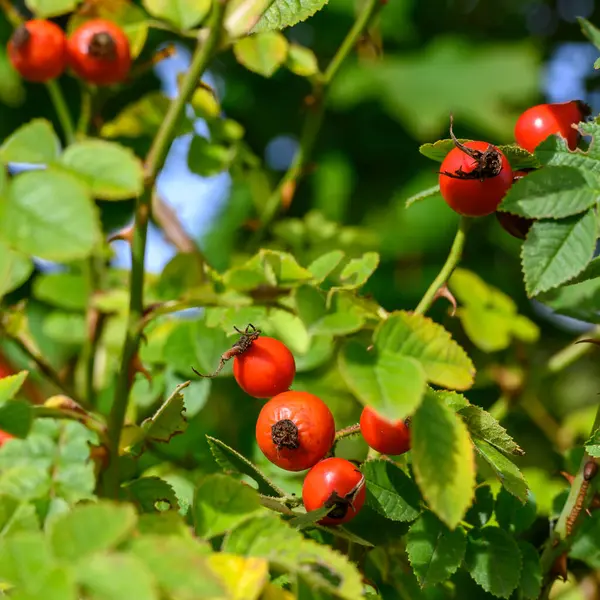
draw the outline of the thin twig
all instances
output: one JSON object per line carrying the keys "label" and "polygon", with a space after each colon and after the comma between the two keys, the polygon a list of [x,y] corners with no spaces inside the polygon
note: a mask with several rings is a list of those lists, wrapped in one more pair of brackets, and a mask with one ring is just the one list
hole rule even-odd
{"label": "thin twig", "polygon": [[67,106],[64,96],[60,87],[56,80],[51,80],[46,83],[47,89],[56,112],[57,116],[62,127],[67,146],[75,141],[75,133],[72,119]]}

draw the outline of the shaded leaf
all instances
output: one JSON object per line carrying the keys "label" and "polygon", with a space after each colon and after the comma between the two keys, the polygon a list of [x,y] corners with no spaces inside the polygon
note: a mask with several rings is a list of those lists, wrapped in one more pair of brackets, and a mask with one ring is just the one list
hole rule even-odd
{"label": "shaded leaf", "polygon": [[187,426],[184,399],[182,392],[191,382],[187,381],[177,386],[175,390],[165,401],[153,417],[147,419],[142,423],[142,427],[145,431],[146,440],[150,440],[165,443],[169,441],[173,436],[184,432]]}
{"label": "shaded leaf", "polygon": [[268,32],[260,33],[243,38],[234,44],[233,50],[238,62],[250,70],[266,77],[270,77],[286,60],[288,51],[288,43],[285,37],[281,33],[270,31]]}
{"label": "shaded leaf", "polygon": [[504,488],[501,488],[496,498],[495,509],[496,519],[501,528],[510,533],[515,534],[521,533],[529,528],[534,522],[537,516],[537,508],[536,503],[531,491],[528,491],[526,503],[524,504],[518,499]]}
{"label": "shaded leaf", "polygon": [[50,122],[44,119],[34,119],[20,127],[6,139],[0,148],[0,159],[5,163],[23,163],[47,165],[58,158],[60,151],[60,142]]}
{"label": "shaded leaf", "polygon": [[16,374],[0,378],[0,404],[5,402],[14,398],[21,388],[29,372],[24,370]]}
{"label": "shaded leaf", "polygon": [[129,497],[130,501],[138,505],[142,512],[152,512],[159,511],[160,503],[165,503],[169,510],[179,510],[179,504],[174,490],[171,485],[164,480],[158,477],[141,477],[130,482],[123,486]]}
{"label": "shaded leaf", "polygon": [[33,422],[33,408],[28,402],[17,400],[9,400],[0,405],[0,430],[19,438],[25,438],[29,432]]}
{"label": "shaded leaf", "polygon": [[26,281],[27,281],[33,272],[34,266],[30,258],[24,254],[10,249],[4,242],[0,240],[0,298],[4,295],[11,292],[19,287]]}
{"label": "shaded leaf", "polygon": [[539,554],[533,545],[520,539],[518,543],[522,559],[522,565],[521,578],[519,586],[520,591],[523,597],[534,600],[539,597],[541,590],[543,578]]}

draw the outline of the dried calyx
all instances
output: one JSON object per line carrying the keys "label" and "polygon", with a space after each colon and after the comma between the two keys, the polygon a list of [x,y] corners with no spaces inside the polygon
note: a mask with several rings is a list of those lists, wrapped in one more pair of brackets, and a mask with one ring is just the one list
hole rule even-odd
{"label": "dried calyx", "polygon": [[99,32],[92,36],[89,46],[89,53],[92,57],[110,60],[115,60],[117,57],[116,48],[116,44],[112,36],[107,32]]}
{"label": "dried calyx", "polygon": [[489,144],[487,149],[483,152],[468,147],[461,143],[455,136],[453,130],[453,118],[451,114],[450,119],[450,134],[455,146],[474,160],[476,164],[475,168],[468,172],[463,171],[462,167],[454,172],[441,171],[441,174],[457,179],[477,179],[481,181],[498,176],[502,169],[502,161],[499,151],[493,145]]}
{"label": "dried calyx", "polygon": [[283,419],[274,424],[271,429],[271,436],[273,443],[279,450],[284,448],[292,450],[298,449],[300,445],[298,428],[292,420],[288,419]]}
{"label": "dried calyx", "polygon": [[25,46],[29,42],[31,35],[28,30],[26,26],[23,24],[16,28],[12,36],[12,42],[15,48],[21,48]]}

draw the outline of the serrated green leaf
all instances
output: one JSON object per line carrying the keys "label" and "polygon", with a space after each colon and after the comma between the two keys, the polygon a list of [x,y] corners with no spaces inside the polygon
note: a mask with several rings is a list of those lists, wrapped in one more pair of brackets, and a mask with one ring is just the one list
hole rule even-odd
{"label": "serrated green leaf", "polygon": [[140,195],[143,188],[143,170],[141,162],[130,149],[113,142],[97,139],[77,142],[69,146],[62,155],[59,162],[87,183],[94,197],[103,200],[124,200]]}
{"label": "serrated green leaf", "polygon": [[364,405],[373,407],[379,414],[391,420],[403,419],[412,414],[422,400],[426,385],[425,373],[421,365],[416,359],[391,352],[368,350],[361,342],[351,340],[345,343],[337,358],[340,372],[347,386]]}
{"label": "serrated green leaf", "polygon": [[105,501],[95,504],[78,505],[70,512],[56,518],[52,523],[49,534],[54,554],[59,558],[69,561],[78,561],[95,553],[105,551],[115,547],[127,538],[135,526],[136,522],[136,515],[133,506],[126,504],[120,504]]}
{"label": "serrated green leaf", "polygon": [[165,503],[169,510],[179,510],[179,503],[172,486],[164,480],[158,477],[141,477],[130,482],[123,486],[131,501],[139,506],[142,512],[152,512],[159,511],[159,507],[158,503]]}
{"label": "serrated green leaf", "polygon": [[229,168],[234,155],[233,151],[228,147],[211,141],[204,137],[196,134],[192,139],[187,157],[187,163],[189,168],[192,172],[202,176],[207,177],[217,174]]}
{"label": "serrated green leaf", "polygon": [[361,258],[353,258],[346,264],[339,275],[339,282],[336,289],[357,289],[365,284],[374,272],[379,264],[380,258],[378,253],[374,252],[365,252]]}
{"label": "serrated green leaf", "polygon": [[538,221],[533,224],[522,247],[521,258],[527,294],[531,297],[556,287],[580,274],[593,257],[597,234],[596,216],[592,209],[582,215],[567,218],[561,221]]}
{"label": "serrated green leaf", "polygon": [[522,559],[522,568],[519,589],[524,598],[535,600],[539,597],[542,585],[543,578],[539,555],[535,547],[526,541],[519,540],[518,544]]}
{"label": "serrated green leaf", "polygon": [[482,529],[475,529],[469,532],[465,560],[466,567],[471,576],[483,589],[497,597],[508,598],[519,583],[521,575],[522,561],[519,547],[514,539],[504,531],[496,527],[486,527]]}
{"label": "serrated green leaf", "polygon": [[266,77],[272,76],[279,67],[285,62],[288,52],[288,43],[286,38],[282,34],[272,31],[260,33],[246,37],[236,42],[233,47],[234,54],[238,62],[250,70]]}
{"label": "serrated green leaf", "polygon": [[50,169],[30,171],[20,174],[13,179],[6,196],[0,197],[0,237],[13,249],[48,260],[65,261],[83,258],[89,255],[100,238],[100,227],[97,210],[90,199],[88,191],[83,183],[68,173]]}
{"label": "serrated green leaf", "polygon": [[32,273],[34,268],[33,263],[29,257],[22,253],[13,250],[0,239],[0,299],[6,294],[11,292],[19,287],[28,280]]}
{"label": "serrated green leaf", "polygon": [[375,332],[374,339],[377,350],[394,353],[417,360],[422,366],[429,382],[452,389],[465,390],[472,386],[475,370],[473,364],[463,349],[456,343],[445,329],[425,316],[404,311],[398,311],[393,313],[379,325]]}
{"label": "serrated green leaf", "polygon": [[[213,571],[220,575],[229,593],[227,597],[233,600],[256,600],[260,598],[266,600],[277,600],[277,597],[264,596],[264,587],[269,583],[269,569],[267,560],[256,558],[248,558],[222,553],[214,553],[207,559]],[[286,600],[282,596],[279,600]]]}
{"label": "serrated green leaf", "polygon": [[421,586],[432,585],[446,581],[459,567],[463,559],[466,549],[466,536],[463,529],[459,528],[452,531],[431,513],[426,510],[412,525],[408,532],[406,549],[410,563]]}
{"label": "serrated green leaf", "polygon": [[315,524],[328,514],[334,508],[330,506],[323,506],[319,508],[296,516],[288,521],[288,524],[299,530]]}
{"label": "serrated green leaf", "polygon": [[275,485],[253,464],[242,455],[231,448],[221,441],[213,437],[206,435],[211,452],[219,466],[227,473],[235,472],[246,475],[253,479],[257,484],[259,493],[269,496],[278,496],[282,497],[286,495],[284,491]]}
{"label": "serrated green leaf", "polygon": [[294,25],[309,18],[326,5],[328,0],[302,0],[298,1],[290,0],[273,0],[251,31],[256,32],[263,32],[283,29]]}
{"label": "serrated green leaf", "polygon": [[58,158],[60,151],[60,142],[50,122],[44,119],[34,119],[20,127],[8,137],[0,148],[0,160],[5,163],[15,163],[48,164]]}
{"label": "serrated green leaf", "polygon": [[[449,152],[456,147],[455,142],[451,139],[442,139],[432,143],[427,143],[420,145],[419,152],[424,156],[434,161],[441,163]],[[463,144],[472,140],[461,138],[457,140]]]}
{"label": "serrated green leaf", "polygon": [[475,491],[475,499],[472,505],[466,513],[465,520],[476,527],[481,527],[488,523],[492,517],[494,512],[495,501],[494,496],[489,485],[478,485]]}
{"label": "serrated green leaf", "polygon": [[592,434],[585,444],[585,449],[587,453],[591,456],[596,458],[600,458],[600,427]]}
{"label": "serrated green leaf", "polygon": [[309,77],[319,73],[319,68],[316,56],[312,50],[297,44],[291,42],[289,49],[285,65],[289,70],[298,75],[304,77]]}
{"label": "serrated green leaf", "polygon": [[550,136],[535,149],[535,155],[543,166],[568,166],[595,173],[600,175],[600,151],[598,142],[596,138],[600,129],[600,124],[589,122],[591,123],[580,124],[579,128],[581,132],[594,138],[587,152],[577,149],[574,152],[570,150],[565,139],[561,136],[556,135]]}
{"label": "serrated green leaf", "polygon": [[477,437],[484,440],[498,449],[510,454],[523,455],[524,452],[494,417],[479,406],[471,405],[457,411],[466,424],[472,437]]}
{"label": "serrated green leaf", "polygon": [[24,370],[16,374],[0,378],[0,404],[2,404],[9,400],[13,399],[22,386],[29,372]]}
{"label": "serrated green leaf", "polygon": [[89,295],[89,286],[83,275],[65,272],[59,272],[40,275],[35,279],[33,287],[33,296],[40,301],[69,310],[79,310],[83,311],[87,306]]}
{"label": "serrated green leaf", "polygon": [[177,386],[173,393],[168,397],[153,417],[147,419],[142,423],[142,427],[145,431],[146,440],[149,440],[166,443],[175,435],[183,433],[187,427],[184,399],[182,392],[191,382],[187,381]]}
{"label": "serrated green leaf", "polygon": [[361,596],[363,587],[360,574],[354,565],[345,557],[328,547],[304,538],[302,534],[272,515],[268,515],[248,521],[236,529],[224,540],[223,551],[241,555],[266,558],[274,568],[305,578],[315,592],[332,593],[345,600],[355,600]]}
{"label": "serrated green leaf", "polygon": [[507,490],[523,502],[525,502],[527,497],[527,485],[520,471],[514,463],[495,448],[486,442],[475,437],[473,441],[478,454],[491,466],[496,476]]}
{"label": "serrated green leaf", "polygon": [[159,600],[159,594],[153,574],[143,561],[132,554],[116,553],[112,554],[94,554],[79,564],[76,574],[78,582],[87,593],[95,600],[130,600],[134,598],[138,600]]}
{"label": "serrated green leaf", "polygon": [[454,530],[462,519],[473,500],[475,484],[475,469],[473,447],[466,426],[450,408],[431,391],[427,391],[423,400],[413,417],[411,425],[412,462],[416,480],[422,493],[430,508],[445,524]]}
{"label": "serrated green leaf", "polygon": [[209,539],[231,530],[258,513],[263,511],[258,494],[253,488],[237,480],[222,474],[212,474],[202,480],[196,490],[193,509],[195,532],[202,538]]}
{"label": "serrated green leaf", "polygon": [[420,502],[420,495],[415,483],[398,466],[387,460],[369,460],[362,464],[362,470],[366,480],[366,488],[367,492],[366,503],[382,515],[393,521],[413,521],[418,517],[421,511]]}
{"label": "serrated green leaf", "polygon": [[[409,522],[392,521],[386,518],[374,509],[365,504],[358,515],[345,525],[345,529],[352,534],[357,535],[368,543],[374,546],[394,543],[406,535],[409,527]],[[336,526],[336,530],[340,530],[340,526]]]}
{"label": "serrated green leaf", "polygon": [[201,23],[203,19],[207,16],[211,6],[210,0],[144,0],[143,4],[147,11],[154,17],[167,21],[178,29],[183,30],[191,29]]}
{"label": "serrated green leaf", "polygon": [[10,400],[0,404],[0,430],[5,432],[18,438],[25,438],[29,433],[33,420],[33,408],[28,402],[17,400]]}
{"label": "serrated green leaf", "polygon": [[579,275],[573,279],[569,281],[569,285],[573,285],[600,278],[600,257],[598,257],[593,259]]}
{"label": "serrated green leaf", "polygon": [[565,166],[554,166],[535,171],[522,178],[513,185],[503,199],[499,209],[510,213],[529,218],[540,219],[559,219],[584,212],[595,203],[600,191],[600,182],[597,176],[573,167]]}
{"label": "serrated green leaf", "polygon": [[429,188],[411,196],[405,202],[405,208],[409,208],[411,206],[415,203],[431,197],[438,196],[440,193],[440,185],[436,185]]}
{"label": "serrated green leaf", "polygon": [[517,534],[521,533],[530,527],[536,519],[537,513],[537,506],[534,498],[530,491],[528,493],[526,503],[524,504],[504,488],[501,488],[496,499],[495,508],[496,519],[501,528],[512,534]]}
{"label": "serrated green leaf", "polygon": [[308,266],[308,270],[314,277],[317,282],[323,282],[327,276],[331,274],[340,263],[344,257],[344,253],[339,250],[333,250],[333,251],[326,253],[316,259]]}
{"label": "serrated green leaf", "polygon": [[155,535],[146,535],[133,540],[130,549],[133,554],[142,561],[153,574],[165,595],[181,600],[210,599],[223,597],[224,592],[223,585],[211,570],[208,561],[211,549],[195,538]]}
{"label": "serrated green leaf", "polygon": [[27,7],[34,13],[37,18],[43,18],[54,17],[65,14],[74,10],[77,6],[80,0],[26,0]]}

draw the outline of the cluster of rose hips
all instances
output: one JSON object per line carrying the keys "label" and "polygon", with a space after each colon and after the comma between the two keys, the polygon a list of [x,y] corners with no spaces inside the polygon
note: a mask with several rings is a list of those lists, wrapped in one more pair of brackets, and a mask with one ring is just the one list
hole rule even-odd
{"label": "cluster of rose hips", "polygon": [[[494,213],[505,195],[514,182],[526,175],[528,171],[513,172],[505,155],[494,145],[481,141],[472,141],[462,144],[455,138],[451,128],[451,134],[456,146],[447,155],[442,163],[439,176],[440,192],[445,201],[456,212],[467,217],[480,217]],[[565,139],[570,150],[575,150],[581,136],[574,126],[585,119],[590,113],[589,107],[579,101],[571,101],[563,103],[535,105],[521,114],[516,124],[514,133],[517,145],[532,153],[538,145],[551,135],[560,135]],[[504,229],[517,238],[524,239],[533,221],[522,217],[501,212],[496,212],[496,216]]]}
{"label": "cluster of rose hips", "polygon": [[[269,399],[261,410],[256,423],[256,438],[259,447],[268,460],[282,469],[295,472],[310,469],[303,482],[302,499],[308,513],[326,506],[332,510],[319,522],[328,525],[337,525],[351,520],[364,504],[366,493],[364,476],[351,461],[329,456],[336,440],[336,430],[333,416],[327,405],[317,396],[307,392],[290,390],[296,371],[295,360],[289,349],[280,340],[260,336],[260,331],[250,325],[243,331],[237,330],[241,335],[235,345],[222,356],[218,370],[207,377],[213,377],[222,369],[226,361],[233,358],[233,373],[238,384],[248,395],[261,399]],[[367,406],[360,417],[360,432],[370,447],[383,454],[400,455],[410,448],[410,433],[405,421],[388,422]]]}
{"label": "cluster of rose hips", "polygon": [[124,32],[116,23],[102,19],[94,19],[87,21],[77,28],[68,38],[59,26],[48,20],[34,19],[24,23],[17,28],[8,43],[8,55],[12,64],[24,79],[34,82],[43,83],[59,77],[69,66],[78,77],[89,83],[99,85],[110,85],[124,81],[128,74],[131,66],[131,58],[129,42]]}

